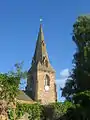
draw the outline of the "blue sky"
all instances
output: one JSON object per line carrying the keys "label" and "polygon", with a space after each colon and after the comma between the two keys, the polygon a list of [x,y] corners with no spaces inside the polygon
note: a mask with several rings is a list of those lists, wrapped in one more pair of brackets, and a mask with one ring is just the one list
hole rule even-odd
{"label": "blue sky", "polygon": [[[74,23],[76,19],[79,15],[88,14],[90,13],[90,1],[88,0],[25,0],[12,0],[14,1],[8,0],[1,0],[0,3],[0,72],[7,72],[12,69],[13,65],[17,62],[24,61],[24,69],[27,70],[30,68],[31,62],[32,57],[34,53],[35,45],[39,28],[40,23],[39,20],[42,15],[43,21],[43,27],[45,39],[46,45],[47,43],[47,48],[49,56],[51,63],[55,69],[56,71],[56,78],[59,84],[62,86],[63,80],[64,79],[65,82],[65,79],[64,74],[62,79],[61,77],[61,73],[66,70],[66,75],[68,72],[72,67],[72,60],[73,54],[75,51],[75,46],[73,42],[72,41],[72,35],[71,37],[73,23]],[[60,94],[58,91],[58,99],[60,99]]]}

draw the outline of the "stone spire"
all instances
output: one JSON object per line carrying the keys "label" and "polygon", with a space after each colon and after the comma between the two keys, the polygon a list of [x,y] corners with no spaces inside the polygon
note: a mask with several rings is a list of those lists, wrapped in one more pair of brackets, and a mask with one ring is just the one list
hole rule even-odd
{"label": "stone spire", "polygon": [[48,62],[49,61],[47,52],[46,48],[46,44],[45,44],[43,31],[42,26],[42,24],[40,24],[39,33],[38,32],[38,37],[36,45],[36,47],[33,59],[34,61],[34,62],[38,63],[39,61],[42,65],[42,63],[45,56]]}
{"label": "stone spire", "polygon": [[36,67],[35,66],[38,66],[40,68],[44,67],[42,68],[46,69],[44,68],[52,69],[53,70],[50,64],[47,52],[46,48],[46,44],[45,44],[43,31],[42,26],[42,24],[40,24],[39,32],[38,35],[38,39],[37,39],[35,51],[34,56],[32,62],[32,66],[33,68],[33,64],[35,69]]}

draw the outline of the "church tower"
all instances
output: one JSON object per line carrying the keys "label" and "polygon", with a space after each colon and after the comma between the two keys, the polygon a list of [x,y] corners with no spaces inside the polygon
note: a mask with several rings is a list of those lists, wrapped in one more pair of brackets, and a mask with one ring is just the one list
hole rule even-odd
{"label": "church tower", "polygon": [[28,72],[27,85],[26,90],[28,94],[32,99],[36,101],[40,101],[42,104],[46,104],[54,102],[57,100],[56,88],[55,79],[55,71],[52,67],[49,60],[46,48],[46,45],[44,40],[44,36],[42,28],[42,26],[40,23],[40,30],[39,28],[38,38],[36,44],[35,52],[33,57],[31,67]]}

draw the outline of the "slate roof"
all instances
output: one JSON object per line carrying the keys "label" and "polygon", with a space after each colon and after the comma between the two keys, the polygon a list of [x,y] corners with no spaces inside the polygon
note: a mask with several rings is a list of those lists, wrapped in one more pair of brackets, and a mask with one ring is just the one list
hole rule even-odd
{"label": "slate roof", "polygon": [[19,95],[17,96],[17,100],[27,101],[34,102],[24,91],[19,91]]}

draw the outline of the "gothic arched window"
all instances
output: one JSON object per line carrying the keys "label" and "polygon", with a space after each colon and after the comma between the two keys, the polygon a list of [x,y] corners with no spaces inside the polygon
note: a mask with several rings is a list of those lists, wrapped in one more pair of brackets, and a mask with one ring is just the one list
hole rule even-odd
{"label": "gothic arched window", "polygon": [[45,80],[45,86],[50,86],[50,79],[48,75],[46,75]]}
{"label": "gothic arched window", "polygon": [[49,61],[45,60],[45,66],[48,67],[48,62]]}

